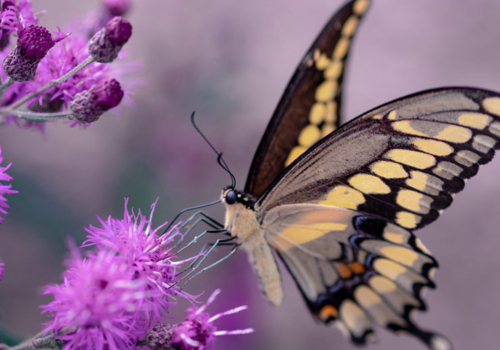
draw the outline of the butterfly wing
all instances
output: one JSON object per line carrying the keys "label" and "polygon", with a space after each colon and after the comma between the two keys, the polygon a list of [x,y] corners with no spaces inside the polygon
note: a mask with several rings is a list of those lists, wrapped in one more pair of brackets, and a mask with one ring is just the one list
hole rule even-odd
{"label": "butterfly wing", "polygon": [[336,129],[339,125],[341,102],[341,91],[345,64],[353,36],[361,18],[368,6],[369,0],[355,0],[348,3],[330,19],[302,60],[290,81],[267,128],[252,162],[244,192],[258,198],[275,178],[296,158],[321,138]]}
{"label": "butterfly wing", "polygon": [[377,217],[407,229],[418,229],[434,221],[452,202],[452,195],[463,189],[464,181],[477,173],[479,166],[490,161],[499,145],[500,133],[500,93],[471,88],[444,88],[414,94],[388,103],[356,118],[322,140],[306,152],[281,174],[259,199],[255,210],[264,213],[279,205],[302,203],[314,203],[346,208]]}
{"label": "butterfly wing", "polygon": [[279,206],[271,210],[264,220],[262,225],[266,232],[268,241],[276,250],[285,263],[300,289],[313,315],[322,322],[336,325],[357,344],[365,344],[374,331],[372,326],[377,325],[393,331],[404,331],[419,338],[432,349],[451,349],[451,344],[442,336],[420,329],[410,318],[412,310],[425,310],[426,306],[421,297],[422,289],[435,287],[431,277],[437,263],[420,241],[410,232],[398,226],[373,217],[362,215],[352,210],[316,204],[292,204]]}

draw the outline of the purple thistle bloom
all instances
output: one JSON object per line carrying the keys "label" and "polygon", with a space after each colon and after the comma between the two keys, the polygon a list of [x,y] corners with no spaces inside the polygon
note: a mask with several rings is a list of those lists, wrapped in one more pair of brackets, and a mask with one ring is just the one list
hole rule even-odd
{"label": "purple thistle bloom", "polygon": [[[1,106],[6,106],[41,87],[47,83],[64,75],[89,57],[88,46],[88,40],[86,34],[88,28],[76,24],[71,29],[72,34],[65,39],[57,43],[40,62],[34,79],[26,82],[16,82],[6,90],[0,103]],[[138,69],[138,64],[125,66],[121,62],[110,64],[92,63],[64,82],[48,90],[36,98],[28,102],[28,108],[34,111],[59,112],[64,107],[68,107],[69,102],[73,100],[76,94],[89,89],[97,83],[115,78],[123,77],[127,73]],[[22,127],[35,127],[43,131],[47,123],[27,121],[14,117],[7,117],[7,124],[16,124]],[[135,82],[131,81],[125,85],[127,93],[134,86]],[[72,125],[86,125],[76,119]],[[63,35],[58,33],[53,36],[56,40]],[[6,79],[1,69],[2,80]],[[0,51],[0,60],[2,54]]]}
{"label": "purple thistle bloom", "polygon": [[[11,208],[7,204],[7,199],[3,195],[9,195],[14,194],[19,192],[11,189],[12,185],[10,184],[7,185],[2,183],[2,181],[5,182],[11,181],[13,178],[8,175],[5,171],[10,168],[11,164],[9,164],[5,167],[0,167],[0,214],[7,215],[7,210]],[[3,160],[1,153],[1,146],[0,148],[0,165]],[[4,220],[0,215],[0,224]]]}
{"label": "purple thistle bloom", "polygon": [[124,93],[118,81],[111,79],[112,80],[102,81],[94,85],[88,90],[79,93],[75,95],[74,99],[70,104],[70,108],[76,119],[83,123],[91,123],[96,121],[105,112],[112,108],[116,107],[121,101],[124,95]]}
{"label": "purple thistle bloom", "polygon": [[1,31],[0,46],[0,51],[8,46],[10,34],[15,31],[21,31],[25,26],[38,23],[38,18],[36,18],[33,11],[29,0],[20,0],[16,6],[16,1],[10,0],[2,1],[2,6],[0,14],[0,27]]}
{"label": "purple thistle bloom", "polygon": [[170,245],[178,235],[181,240],[182,235],[175,226],[167,232],[161,235],[156,235],[167,223],[153,229],[151,225],[156,202],[151,207],[150,220],[139,211],[136,215],[127,209],[128,199],[125,204],[124,218],[121,220],[110,217],[105,221],[98,217],[102,228],[90,226],[86,231],[88,232],[87,241],[83,242],[83,247],[95,245],[99,250],[109,252],[123,258],[133,272],[134,278],[144,281],[146,292],[144,299],[144,308],[146,316],[151,322],[154,318],[158,321],[164,312],[168,312],[168,306],[173,303],[168,298],[175,296],[179,296],[190,299],[195,298],[181,291],[178,286],[179,278],[176,267],[190,260],[195,259],[198,255],[187,260],[178,261]]}
{"label": "purple thistle bloom", "polygon": [[124,16],[129,10],[131,6],[131,4],[130,0],[104,0],[104,5],[109,15],[113,16]]}
{"label": "purple thistle bloom", "polygon": [[33,24],[19,31],[19,38],[16,46],[7,56],[4,60],[3,66],[6,73],[9,77],[16,81],[26,81],[30,80],[35,76],[37,67],[41,60],[54,45],[55,43],[49,31],[44,27]]}
{"label": "purple thistle bloom", "polygon": [[214,347],[216,336],[248,334],[254,332],[253,328],[229,331],[219,331],[212,323],[220,317],[236,313],[247,309],[247,306],[242,306],[211,316],[205,310],[215,299],[220,292],[219,288],[218,290],[214,291],[205,304],[200,307],[194,306],[186,310],[188,314],[187,318],[182,322],[174,326],[159,324],[152,328],[145,337],[151,350],[212,350]]}
{"label": "purple thistle bloom", "polygon": [[82,260],[75,246],[72,250],[72,259],[67,262],[69,269],[63,274],[64,280],[63,285],[47,286],[44,294],[53,294],[54,301],[41,307],[44,311],[41,313],[47,313],[52,317],[51,321],[45,324],[46,328],[45,333],[52,331],[57,338],[65,342],[63,350],[81,350],[106,349],[110,350],[135,349],[135,343],[146,334],[147,326],[141,313],[141,305],[144,298],[144,291],[140,279],[135,279],[123,258],[104,251],[100,251]]}
{"label": "purple thistle bloom", "polygon": [[108,63],[115,60],[124,44],[129,40],[132,34],[132,28],[131,23],[121,17],[114,17],[106,23],[107,24],[91,38],[89,42],[89,50],[90,54],[97,62]]}

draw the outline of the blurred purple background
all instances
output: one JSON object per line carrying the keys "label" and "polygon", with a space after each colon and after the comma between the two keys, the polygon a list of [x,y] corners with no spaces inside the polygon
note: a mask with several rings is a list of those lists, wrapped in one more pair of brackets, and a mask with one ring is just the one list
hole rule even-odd
{"label": "blurred purple background", "polygon": [[[255,149],[280,96],[300,59],[328,18],[344,2],[337,0],[284,1],[278,0],[229,1],[225,0],[195,1],[136,0],[128,18],[134,26],[134,34],[128,45],[129,60],[142,60],[145,66],[139,75],[146,83],[135,91],[133,108],[121,108],[121,117],[110,113],[86,130],[59,123],[48,126],[46,134],[10,127],[0,128],[0,142],[5,161],[14,163],[9,173],[15,177],[13,185],[21,193],[8,199],[12,209],[0,229],[0,257],[8,265],[0,289],[0,315],[2,323],[21,335],[34,334],[45,319],[40,316],[38,306],[51,300],[40,295],[45,284],[59,283],[66,249],[64,239],[71,234],[80,243],[84,238],[83,227],[97,223],[95,216],[123,215],[123,197],[130,197],[131,205],[149,212],[149,206],[159,195],[160,199],[155,216],[156,225],[169,220],[182,208],[215,200],[230,180],[216,163],[216,157],[191,126],[188,115],[195,109],[199,126],[224,156],[242,188]],[[392,99],[424,89],[454,85],[469,85],[500,91],[500,2],[493,0],[460,2],[452,0],[400,0],[396,1],[375,1],[358,33],[348,67],[344,111],[351,118]],[[417,233],[439,260],[441,267],[436,276],[438,290],[426,294],[430,312],[417,315],[417,321],[425,328],[434,329],[449,337],[458,349],[495,349],[499,343],[500,306],[497,300],[500,283],[499,264],[500,160],[496,159],[466,184],[466,188],[436,223]],[[261,296],[244,252],[240,251],[228,261],[196,278],[187,289],[193,293],[221,288],[223,292],[209,310],[214,313],[243,304],[250,305],[249,311],[217,321],[221,329],[255,327],[256,333],[245,336],[218,338],[217,349],[355,349],[337,330],[314,323],[291,278],[282,266],[285,294],[283,306],[272,308]],[[40,21],[51,30],[100,7],[100,1],[34,0],[35,9],[49,11]],[[378,342],[369,349],[425,349],[418,341],[379,330]],[[218,219],[223,220],[223,207],[219,206],[209,211]],[[184,305],[176,310],[182,314]]]}

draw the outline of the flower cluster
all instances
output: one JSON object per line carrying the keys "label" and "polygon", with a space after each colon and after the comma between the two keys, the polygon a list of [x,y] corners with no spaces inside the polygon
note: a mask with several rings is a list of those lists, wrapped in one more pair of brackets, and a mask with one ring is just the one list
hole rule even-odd
{"label": "flower cluster", "polygon": [[[106,111],[117,106],[124,96],[124,92],[117,80],[121,73],[119,66],[109,64],[118,57],[120,51],[132,34],[132,26],[128,21],[120,17],[109,17],[103,28],[89,40],[87,35],[92,27],[79,22],[74,23],[69,27],[70,35],[59,31],[52,34],[42,26],[38,25],[38,19],[33,13],[30,1],[24,0],[17,2],[9,0],[3,2],[0,14],[0,61],[3,61],[3,69],[0,69],[0,79],[4,83],[0,85],[0,124],[15,124],[25,127],[33,127],[43,130],[47,121],[58,119],[75,119],[72,125],[84,125],[94,122]],[[120,8],[126,9],[128,2],[113,1],[106,5],[110,9],[106,13],[118,13]],[[17,43],[11,51],[8,45],[13,32],[17,32]],[[24,105],[27,109],[21,109]]]}
{"label": "flower cluster", "polygon": [[[9,164],[5,167],[2,167],[1,164],[3,160],[1,146],[0,149],[0,214],[7,215],[7,210],[11,208],[7,204],[7,200],[4,195],[11,195],[19,192],[11,189],[12,185],[10,184],[5,184],[1,182],[8,182],[12,180],[12,177],[7,174],[6,172],[10,167],[11,164]],[[0,215],[0,223],[4,220]]]}
{"label": "flower cluster", "polygon": [[[169,299],[177,295],[192,298],[179,290],[177,268],[187,261],[178,261],[169,244],[180,234],[175,226],[167,232],[161,235],[156,234],[164,225],[153,230],[150,220],[139,211],[136,215],[128,210],[126,201],[124,219],[115,219],[110,217],[105,221],[98,217],[101,227],[90,226],[87,230],[88,239],[83,246],[95,246],[96,250],[89,252],[84,260],[73,248],[73,257],[68,263],[69,268],[64,275],[64,284],[48,287],[45,293],[54,295],[54,301],[42,308],[54,318],[47,325],[49,330],[64,334],[60,339],[66,341],[66,349],[91,349],[101,342],[106,349],[115,346],[120,349],[130,348],[146,332],[149,325],[168,311]],[[152,215],[156,202],[152,207]]]}
{"label": "flower cluster", "polygon": [[212,322],[223,316],[237,313],[247,309],[247,306],[242,306],[211,316],[205,310],[215,299],[220,292],[219,288],[218,290],[214,291],[205,304],[200,307],[193,306],[185,311],[189,314],[184,321],[176,325],[170,325],[158,324],[149,331],[144,342],[150,349],[157,350],[169,349],[174,350],[210,350],[214,348],[216,336],[249,334],[255,331],[251,328],[230,331],[224,330],[218,330]]}

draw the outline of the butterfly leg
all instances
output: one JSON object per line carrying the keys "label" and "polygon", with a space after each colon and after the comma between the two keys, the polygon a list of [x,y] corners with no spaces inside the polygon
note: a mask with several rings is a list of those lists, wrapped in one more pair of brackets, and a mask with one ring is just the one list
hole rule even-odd
{"label": "butterfly leg", "polygon": [[227,231],[223,229],[223,225],[211,217],[201,211],[194,214],[188,218],[185,222],[178,226],[179,230],[185,230],[183,233],[183,238],[178,241],[174,246],[175,249],[182,241],[199,223],[203,223],[213,229],[195,237],[188,245],[181,249],[182,251],[188,246],[194,243],[201,237],[206,233],[224,233],[228,235]]}
{"label": "butterfly leg", "polygon": [[[202,273],[206,271],[224,261],[234,254],[239,246],[242,245],[239,243],[232,243],[233,248],[231,250],[228,254],[220,259],[209,265],[205,267],[187,280],[181,288],[182,290],[188,282]],[[187,278],[190,275],[200,266],[205,259],[218,245],[226,243],[234,238],[229,238],[231,239],[226,239],[222,240],[220,239],[213,243],[211,248],[207,252],[198,262],[187,275],[182,278],[183,279]]]}

